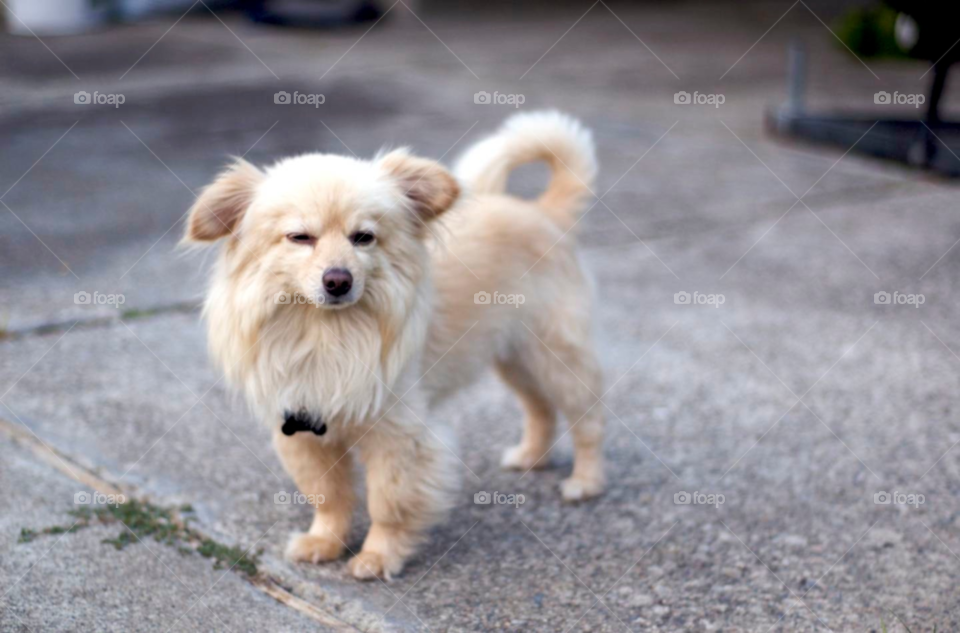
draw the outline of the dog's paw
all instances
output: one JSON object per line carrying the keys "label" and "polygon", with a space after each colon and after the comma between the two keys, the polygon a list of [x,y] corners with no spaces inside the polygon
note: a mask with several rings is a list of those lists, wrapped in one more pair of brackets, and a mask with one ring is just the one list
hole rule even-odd
{"label": "dog's paw", "polygon": [[402,561],[391,561],[380,553],[369,551],[361,551],[348,562],[348,570],[357,580],[372,580],[378,578],[390,581],[392,577],[400,572],[402,568]]}
{"label": "dog's paw", "polygon": [[285,551],[286,558],[293,562],[308,562],[316,564],[337,559],[342,555],[344,545],[335,539],[304,533],[296,533],[291,536]]}
{"label": "dog's paw", "polygon": [[564,501],[571,502],[576,502],[581,501],[598,496],[603,492],[604,486],[604,482],[602,477],[596,477],[588,478],[571,476],[561,482],[561,494]]}
{"label": "dog's paw", "polygon": [[518,445],[506,449],[502,454],[501,463],[502,468],[510,470],[521,470],[525,471],[533,469],[539,470],[545,468],[549,465],[549,461],[546,455],[536,453],[523,445]]}

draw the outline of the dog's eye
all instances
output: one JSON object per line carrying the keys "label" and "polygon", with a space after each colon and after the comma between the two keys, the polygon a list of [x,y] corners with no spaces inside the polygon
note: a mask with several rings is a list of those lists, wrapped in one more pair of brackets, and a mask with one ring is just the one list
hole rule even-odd
{"label": "dog's eye", "polygon": [[303,233],[297,234],[289,234],[286,236],[288,240],[295,243],[308,244],[312,243],[314,240],[313,236]]}
{"label": "dog's eye", "polygon": [[356,245],[367,245],[372,243],[375,239],[375,235],[371,233],[367,232],[359,231],[350,236],[352,243]]}

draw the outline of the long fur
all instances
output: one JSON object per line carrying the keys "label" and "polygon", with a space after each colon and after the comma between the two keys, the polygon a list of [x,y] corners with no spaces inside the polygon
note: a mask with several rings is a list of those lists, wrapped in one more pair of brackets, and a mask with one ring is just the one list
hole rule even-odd
{"label": "long fur", "polygon": [[[590,133],[571,117],[552,112],[516,115],[495,135],[471,148],[457,165],[457,181],[440,164],[399,150],[365,161],[316,153],[284,160],[262,171],[240,160],[203,191],[190,213],[186,243],[223,241],[204,309],[212,357],[272,432],[283,463],[303,493],[317,496],[311,530],[292,536],[287,552],[290,559],[315,563],[341,556],[353,512],[352,459],[355,452],[366,466],[371,530],[349,569],[358,579],[396,575],[427,533],[455,505],[461,469],[449,424],[432,418],[431,407],[493,366],[521,400],[526,416],[523,440],[503,455],[504,467],[525,469],[546,466],[558,412],[570,421],[575,448],[575,470],[562,486],[563,497],[574,502],[600,493],[603,487],[602,454],[601,375],[592,347],[590,290],[567,232],[580,212],[597,170]],[[554,170],[549,187],[537,201],[525,201],[503,194],[510,169],[531,160],[545,160]],[[326,435],[279,433],[284,411],[304,410],[326,425]],[[325,272],[334,268],[351,272],[353,285],[347,294],[336,298],[325,289]],[[355,236],[364,232],[377,236],[371,244],[358,244]]]}
{"label": "long fur", "polygon": [[597,165],[592,134],[575,119],[556,110],[515,115],[506,121],[498,132],[470,148],[459,160],[453,172],[475,194],[504,194],[510,172],[521,164],[539,161],[546,161],[552,169],[552,179],[538,201],[542,209],[564,230],[568,229],[578,214],[584,198],[591,192],[597,172]]}

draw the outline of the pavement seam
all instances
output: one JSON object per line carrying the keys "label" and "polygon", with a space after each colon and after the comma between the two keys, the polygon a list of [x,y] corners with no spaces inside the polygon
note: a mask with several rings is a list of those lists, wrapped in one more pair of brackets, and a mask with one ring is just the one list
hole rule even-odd
{"label": "pavement seam", "polygon": [[203,305],[198,301],[182,301],[155,307],[122,311],[115,315],[101,316],[82,319],[73,319],[62,321],[47,322],[21,328],[0,331],[0,342],[38,337],[63,332],[73,326],[78,330],[103,328],[121,324],[124,318],[128,320],[146,320],[158,316],[170,314],[185,314],[198,311]]}
{"label": "pavement seam", "polygon": [[[126,484],[121,487],[80,463],[67,454],[52,447],[45,445],[14,423],[0,416],[0,435],[5,435],[28,449],[44,462],[69,478],[106,495],[123,495],[128,499],[144,501],[145,496],[134,487]],[[327,612],[286,589],[278,577],[266,571],[255,577],[248,577],[243,574],[237,574],[260,591],[287,607],[295,610],[307,617],[335,630],[357,632],[362,630],[355,625]],[[192,529],[202,536],[213,539],[204,530],[193,524]]]}
{"label": "pavement seam", "polygon": [[[35,325],[7,330],[0,330],[0,342],[23,339],[63,332],[75,323],[77,330],[108,327],[121,323],[122,314],[115,315],[39,323]],[[698,238],[704,235],[721,235],[725,236],[742,235],[745,228],[756,226],[769,219],[765,217],[760,220],[751,220],[739,222],[721,230],[714,228],[680,235],[666,233],[648,236],[647,241],[674,242],[680,239]],[[136,311],[144,313],[137,319],[144,320],[167,314],[196,312],[203,306],[201,301],[182,301]],[[644,246],[640,243],[631,240],[620,244],[595,245],[581,244],[580,249],[582,253],[605,252],[613,248],[621,247]],[[882,190],[885,196],[889,197],[899,192],[913,193],[899,182],[885,184]],[[758,207],[768,207],[777,204],[780,198],[772,198],[758,203]],[[590,233],[590,237],[605,235],[610,231],[608,229]],[[841,199],[835,206],[840,209],[848,201]],[[815,203],[820,200],[821,195],[815,194],[811,196]],[[821,209],[821,214],[833,210],[830,206]],[[836,194],[821,194],[825,198],[832,196],[836,198]],[[858,194],[862,191],[853,190],[848,193]],[[871,200],[863,204],[872,204]]]}

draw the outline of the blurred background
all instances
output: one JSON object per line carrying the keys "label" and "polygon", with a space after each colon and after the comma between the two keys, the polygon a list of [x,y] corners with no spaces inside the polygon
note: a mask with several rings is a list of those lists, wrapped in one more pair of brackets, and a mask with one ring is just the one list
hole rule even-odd
{"label": "blurred background", "polygon": [[[264,163],[294,152],[321,151],[369,156],[382,146],[408,145],[425,155],[450,159],[516,109],[561,108],[585,119],[595,129],[607,188],[676,121],[669,140],[640,171],[627,173],[605,200],[634,232],[653,234],[687,220],[713,222],[709,206],[721,200],[750,205],[764,191],[786,193],[760,162],[750,159],[734,135],[759,135],[789,103],[791,82],[801,84],[802,99],[810,113],[856,112],[867,124],[837,137],[841,155],[878,118],[925,118],[933,76],[929,61],[911,58],[897,45],[893,32],[897,12],[878,3],[786,3],[625,3],[621,11],[609,4],[481,2],[374,5],[345,2],[192,3],[169,0],[22,0],[6,2],[8,35],[2,38],[4,177],[3,252],[4,291],[22,284],[35,289],[4,308],[5,327],[14,330],[92,312],[54,303],[37,285],[59,290],[77,280],[67,269],[127,295],[127,306],[151,308],[182,301],[196,263],[177,259],[173,247],[182,229],[177,223],[196,192],[234,154]],[[589,244],[636,242],[620,221],[601,206],[580,228]],[[678,107],[673,98],[678,93],[723,96],[724,104]],[[874,103],[876,92],[927,97],[924,105]],[[791,45],[805,46],[800,80],[789,77]],[[676,148],[680,141],[708,144],[690,155]],[[17,179],[57,141],[57,146],[16,186]],[[251,20],[260,19],[327,28],[281,27]],[[486,92],[503,103],[475,103],[475,95]],[[955,160],[950,150],[935,142],[943,159]],[[277,103],[287,94],[299,103]],[[779,144],[800,152],[802,144]],[[908,153],[912,137],[899,144]],[[731,152],[746,164],[726,160]]]}
{"label": "blurred background", "polygon": [[[619,630],[776,631],[957,630],[960,422],[954,397],[960,372],[960,332],[954,289],[960,257],[955,176],[960,173],[957,84],[950,75],[960,33],[953,5],[862,1],[669,2],[351,1],[5,0],[0,65],[0,529],[0,630]],[[570,467],[569,437],[559,437],[553,469],[524,476],[498,470],[499,453],[519,437],[520,410],[500,384],[488,379],[439,412],[460,435],[465,484],[462,507],[395,583],[358,585],[336,565],[290,565],[281,558],[286,535],[309,525],[310,508],[275,504],[273,495],[294,489],[269,447],[269,436],[230,395],[207,360],[198,310],[211,257],[177,250],[185,213],[201,188],[235,155],[262,165],[292,154],[317,151],[369,157],[383,146],[404,146],[447,163],[514,112],[548,108],[570,112],[593,130],[601,166],[595,197],[575,231],[597,285],[598,339],[610,392],[600,395],[609,420],[610,491],[596,503],[562,506],[556,487]],[[77,512],[76,494],[123,493],[144,505],[127,517]],[[479,490],[525,495],[521,507],[476,506]],[[516,174],[511,190],[532,196],[546,172],[532,166]],[[676,495],[699,492],[724,496],[722,505],[683,504]],[[361,511],[351,547],[359,544],[367,522]],[[121,531],[130,547],[102,545]],[[240,560],[256,559],[252,573],[237,571]],[[166,528],[188,515],[190,530]]]}

